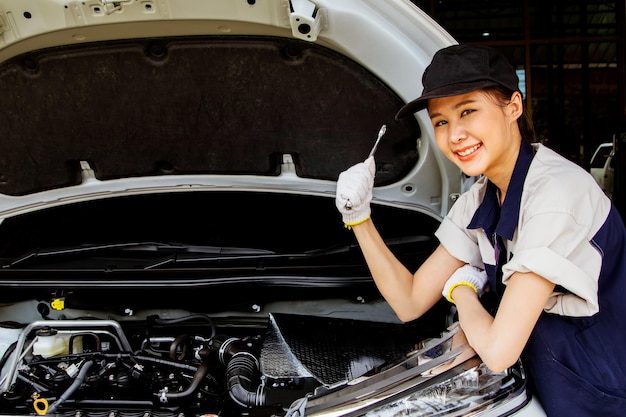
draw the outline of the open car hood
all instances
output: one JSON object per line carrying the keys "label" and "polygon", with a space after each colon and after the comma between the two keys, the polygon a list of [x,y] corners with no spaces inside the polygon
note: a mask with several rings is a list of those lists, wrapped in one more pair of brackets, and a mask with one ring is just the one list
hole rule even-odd
{"label": "open car hood", "polygon": [[5,217],[49,206],[120,194],[151,192],[155,190],[214,187],[284,190],[332,195],[338,173],[366,158],[383,123],[388,128],[377,152],[376,199],[389,204],[412,205],[436,217],[444,214],[459,191],[461,174],[433,150],[429,125],[419,117],[394,120],[397,110],[421,90],[420,74],[434,51],[454,40],[408,1],[260,1],[162,2],[108,1],[77,2],[20,0],[3,2],[0,12],[0,154],[0,216]]}

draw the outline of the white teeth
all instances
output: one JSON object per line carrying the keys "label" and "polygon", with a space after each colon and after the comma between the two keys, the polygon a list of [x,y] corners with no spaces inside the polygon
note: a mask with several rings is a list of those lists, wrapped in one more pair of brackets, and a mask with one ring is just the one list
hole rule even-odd
{"label": "white teeth", "polygon": [[480,144],[478,144],[473,147],[457,153],[460,155],[461,156],[468,156],[480,147]]}

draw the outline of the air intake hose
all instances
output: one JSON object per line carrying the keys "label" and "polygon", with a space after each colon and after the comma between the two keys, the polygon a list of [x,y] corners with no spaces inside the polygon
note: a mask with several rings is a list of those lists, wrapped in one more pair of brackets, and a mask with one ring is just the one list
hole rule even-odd
{"label": "air intake hose", "polygon": [[240,339],[223,336],[217,336],[209,342],[209,350],[217,353],[218,359],[225,368],[225,378],[228,391],[232,400],[240,406],[250,408],[254,406],[281,406],[288,405],[308,392],[305,387],[299,389],[288,389],[264,386],[261,382],[261,373],[259,361],[249,349],[245,342]]}
{"label": "air intake hose", "polygon": [[231,399],[243,407],[262,406],[266,404],[266,396],[263,387],[260,383],[254,382],[259,380],[259,363],[257,359],[248,349],[244,342],[241,339],[218,336],[210,340],[210,347],[217,351],[219,360],[226,368],[225,375],[227,387]]}

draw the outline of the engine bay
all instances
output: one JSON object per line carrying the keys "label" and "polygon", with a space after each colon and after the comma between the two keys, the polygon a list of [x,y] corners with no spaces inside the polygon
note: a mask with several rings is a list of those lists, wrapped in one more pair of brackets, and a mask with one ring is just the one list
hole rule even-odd
{"label": "engine bay", "polygon": [[293,402],[319,389],[329,389],[373,372],[382,365],[404,357],[422,341],[438,332],[433,321],[407,324],[284,312],[279,312],[255,317],[228,317],[194,313],[179,316],[151,314],[141,318],[120,320],[86,317],[35,320],[25,326],[4,322],[0,328],[0,346],[5,350],[1,360],[0,399],[0,414],[16,415],[117,416],[260,416],[283,415]]}

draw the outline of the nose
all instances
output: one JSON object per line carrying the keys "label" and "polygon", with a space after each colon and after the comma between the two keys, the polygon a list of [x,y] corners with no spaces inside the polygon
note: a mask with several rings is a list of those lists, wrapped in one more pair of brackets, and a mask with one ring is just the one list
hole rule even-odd
{"label": "nose", "polygon": [[449,121],[449,136],[450,134],[449,140],[453,143],[459,143],[463,141],[463,140],[467,138],[467,134],[464,128],[461,123],[454,121]]}

